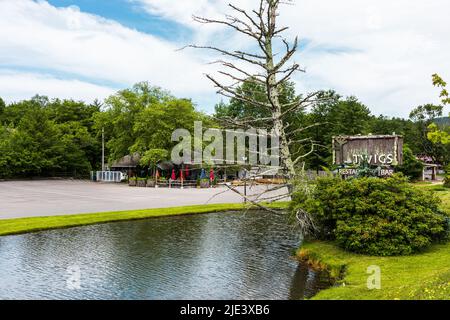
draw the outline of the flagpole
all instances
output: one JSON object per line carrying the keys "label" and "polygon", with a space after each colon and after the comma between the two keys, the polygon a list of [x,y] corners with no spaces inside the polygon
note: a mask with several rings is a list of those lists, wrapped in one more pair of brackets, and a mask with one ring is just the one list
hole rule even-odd
{"label": "flagpole", "polygon": [[105,151],[104,134],[104,127],[102,127],[102,171],[105,171]]}

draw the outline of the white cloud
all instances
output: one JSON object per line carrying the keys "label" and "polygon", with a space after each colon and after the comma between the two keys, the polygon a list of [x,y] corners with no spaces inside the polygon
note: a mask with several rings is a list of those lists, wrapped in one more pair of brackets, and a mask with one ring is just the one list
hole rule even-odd
{"label": "white cloud", "polygon": [[[450,20],[447,15],[450,10],[450,2],[443,0],[424,1],[420,0],[347,0],[343,1],[325,0],[296,0],[294,5],[283,6],[280,17],[280,25],[286,25],[290,27],[288,34],[292,38],[297,34],[301,40],[308,40],[308,45],[295,57],[308,71],[306,75],[301,74],[295,78],[299,90],[311,90],[331,88],[348,95],[354,94],[370,107],[374,113],[407,116],[411,108],[429,102],[438,102],[438,92],[431,84],[431,74],[438,72],[450,82],[450,44],[448,37],[450,30]],[[191,13],[216,16],[220,12],[227,12],[225,1],[185,1],[135,0],[144,4],[148,10],[188,26],[200,34],[204,34],[204,26],[200,27],[192,23]],[[255,6],[259,1],[244,0],[233,2],[244,8]],[[229,41],[226,45],[238,43],[242,47],[242,42]],[[213,35],[204,41],[215,40]]]}
{"label": "white cloud", "polygon": [[117,91],[115,88],[97,85],[79,80],[69,80],[59,79],[49,75],[29,73],[18,73],[14,71],[0,71],[0,97],[3,97],[8,103],[21,100],[25,98],[29,98],[37,94],[41,95],[45,95],[49,97],[58,97],[64,99],[69,99],[80,100],[88,102],[92,102],[96,99],[102,100]]}
{"label": "white cloud", "polygon": [[[290,33],[312,40],[311,49],[307,49],[299,59],[307,67],[309,72],[301,81],[308,87],[308,81],[335,89],[345,94],[353,94],[357,96],[377,113],[406,116],[412,108],[420,104],[438,101],[438,92],[431,84],[431,75],[437,72],[450,81],[450,58],[448,60],[450,23],[446,15],[450,9],[450,2],[443,0],[422,1],[418,0],[397,0],[359,1],[355,0],[339,1],[325,1],[297,0],[297,10],[283,10],[285,23],[292,26]],[[313,50],[314,46],[325,46],[331,48],[346,48],[347,52],[329,52]]]}
{"label": "white cloud", "polygon": [[[161,86],[171,91],[175,94],[187,97],[213,94],[214,91],[202,73],[207,67],[191,52],[176,50],[177,46],[153,36],[127,28],[115,22],[81,12],[76,7],[56,8],[44,1],[35,2],[28,0],[1,0],[0,5],[0,60],[3,66],[9,68],[18,67],[44,70],[45,73],[61,73],[68,74],[75,79],[84,78],[93,79],[97,82],[114,83],[124,87],[147,79],[151,84]],[[0,93],[8,98],[8,93],[2,89]]]}
{"label": "white cloud", "polygon": [[200,16],[206,16],[212,18],[216,18],[221,16],[221,12],[226,8],[227,2],[219,0],[186,0],[178,1],[156,0],[132,0],[132,1],[140,4],[151,14],[163,17],[164,18],[175,21],[178,23],[195,28],[199,26],[192,18],[193,15]]}
{"label": "white cloud", "polygon": [[[450,9],[450,3],[446,0],[376,0],[347,0],[343,1],[325,0],[296,0],[294,5],[283,7],[280,18],[280,25],[290,25],[289,36],[298,35],[303,44],[302,49],[295,59],[308,70],[306,74],[299,74],[295,79],[299,92],[332,88],[345,95],[355,95],[372,109],[374,113],[407,116],[411,108],[420,104],[438,101],[438,90],[431,86],[431,74],[438,72],[450,83],[450,43],[447,37],[450,32],[450,21],[447,16]],[[195,101],[211,103],[220,99],[214,95],[215,90],[202,74],[212,67],[203,63],[212,57],[200,51],[190,50],[178,51],[174,50],[187,43],[173,43],[125,27],[115,22],[81,12],[75,8],[56,8],[43,1],[34,2],[30,0],[0,0],[0,65],[10,69],[14,67],[42,69],[44,73],[57,73],[68,74],[74,79],[92,79],[94,83],[108,83],[123,87],[145,80],[170,90],[177,95],[192,97]],[[227,1],[215,0],[129,0],[142,6],[147,12],[178,23],[190,29],[195,43],[212,43],[228,48],[249,46],[245,38],[232,36],[221,29],[195,23],[192,19],[192,14],[213,17],[228,12]],[[255,0],[233,1],[243,8],[250,8],[259,2]],[[4,89],[0,88],[0,96],[9,95]],[[104,93],[99,89],[99,96]]]}

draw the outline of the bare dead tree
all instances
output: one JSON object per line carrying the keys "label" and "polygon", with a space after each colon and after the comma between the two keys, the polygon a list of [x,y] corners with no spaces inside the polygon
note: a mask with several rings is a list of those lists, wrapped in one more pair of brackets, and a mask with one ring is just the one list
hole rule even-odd
{"label": "bare dead tree", "polygon": [[[226,15],[224,19],[212,19],[204,17],[194,16],[194,20],[203,24],[216,24],[224,26],[251,39],[255,45],[255,50],[251,52],[246,52],[242,50],[233,50],[207,45],[191,45],[187,47],[214,51],[223,57],[213,62],[224,67],[217,73],[231,80],[232,84],[226,84],[218,80],[215,76],[209,74],[205,75],[214,85],[218,89],[218,93],[226,97],[236,99],[256,107],[269,111],[271,116],[266,118],[252,119],[222,119],[231,124],[240,126],[263,122],[268,124],[280,138],[280,161],[282,169],[288,181],[296,176],[296,168],[309,153],[293,155],[290,150],[289,146],[296,142],[304,142],[306,141],[296,141],[286,134],[286,116],[314,103],[317,93],[308,94],[305,98],[284,104],[280,102],[280,92],[283,83],[289,81],[294,73],[303,71],[298,63],[291,61],[298,48],[298,37],[290,42],[282,35],[289,27],[278,27],[277,22],[279,14],[279,6],[285,4],[292,4],[292,1],[268,0],[260,0],[258,7],[250,12],[232,4],[228,5],[236,15]],[[237,88],[250,78],[265,87],[268,102],[262,102],[238,92]],[[273,51],[277,41],[285,47],[283,54]],[[313,141],[309,141],[312,149],[316,146]],[[246,66],[251,67],[252,71]]]}
{"label": "bare dead tree", "polygon": [[[233,98],[251,106],[266,111],[270,116],[263,118],[256,118],[250,117],[238,119],[229,118],[221,119],[224,123],[237,127],[246,127],[263,123],[279,137],[279,146],[280,164],[282,175],[287,186],[288,193],[273,195],[273,191],[279,190],[279,186],[269,188],[252,198],[246,196],[236,189],[228,185],[228,187],[255,205],[261,207],[260,201],[275,201],[288,198],[293,190],[291,182],[298,177],[298,172],[302,170],[305,158],[314,151],[317,143],[309,138],[296,139],[296,134],[309,128],[296,128],[287,133],[288,124],[287,117],[302,109],[312,105],[318,101],[318,93],[312,93],[289,102],[281,102],[280,97],[283,85],[288,82],[295,73],[305,71],[293,59],[299,44],[297,36],[290,42],[282,34],[289,28],[285,26],[278,26],[279,6],[292,4],[292,0],[260,0],[258,7],[252,10],[245,10],[233,4],[228,5],[234,15],[227,15],[222,19],[213,19],[204,17],[194,16],[194,20],[200,23],[220,25],[248,38],[253,44],[252,51],[236,50],[208,45],[199,45],[193,44],[186,47],[208,50],[217,53],[221,57],[211,63],[223,67],[217,73],[224,79],[228,79],[229,84],[215,75],[206,74],[207,78],[214,84],[218,93],[228,98]],[[239,88],[243,83],[250,79],[264,88],[267,99],[263,101],[254,97],[242,93]],[[313,228],[313,223],[308,216],[299,212],[297,216],[300,225],[307,229]],[[302,148],[298,148],[293,152],[292,144],[305,143],[310,144],[306,151]],[[276,52],[275,48],[283,47],[282,52]],[[245,179],[251,180],[251,175]]]}

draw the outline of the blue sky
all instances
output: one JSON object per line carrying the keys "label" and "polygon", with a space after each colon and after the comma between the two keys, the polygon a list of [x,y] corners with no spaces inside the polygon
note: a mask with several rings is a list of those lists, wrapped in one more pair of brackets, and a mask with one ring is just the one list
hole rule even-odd
{"label": "blue sky", "polygon": [[189,29],[178,23],[164,18],[157,15],[146,12],[139,3],[136,3],[129,0],[48,0],[49,3],[57,7],[77,6],[81,11],[93,14],[116,21],[128,27],[139,31],[156,35],[161,38],[173,41],[182,38],[189,39],[190,35]]}
{"label": "blue sky", "polygon": [[[92,101],[96,98],[103,99],[117,91],[141,81],[148,81],[153,85],[163,87],[179,97],[191,98],[201,110],[212,112],[215,104],[222,99],[203,74],[217,74],[217,67],[208,63],[219,58],[211,53],[192,50],[176,50],[187,44],[213,44],[227,48],[254,50],[255,46],[247,39],[235,35],[220,27],[211,27],[193,23],[192,14],[218,18],[229,12],[225,1],[219,0],[0,0],[0,97],[9,102],[28,98],[38,93],[51,97],[70,98]],[[431,85],[431,75],[437,72],[450,83],[449,41],[450,21],[447,16],[450,9],[450,2],[443,0],[431,0],[426,2],[419,0],[348,0],[344,1],[324,0],[296,0],[294,5],[282,8],[279,23],[290,27],[285,36],[289,39],[299,36],[301,49],[293,58],[308,72],[292,77],[299,94],[318,90],[334,89],[342,95],[355,95],[376,114],[406,117],[412,108],[421,104],[438,102],[438,90]],[[254,7],[256,0],[233,1],[246,9]]]}

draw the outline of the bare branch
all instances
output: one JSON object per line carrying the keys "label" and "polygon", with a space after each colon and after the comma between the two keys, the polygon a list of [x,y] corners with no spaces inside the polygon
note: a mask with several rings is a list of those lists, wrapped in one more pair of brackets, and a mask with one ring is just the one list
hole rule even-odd
{"label": "bare branch", "polygon": [[274,32],[274,36],[283,32],[289,29],[289,27],[283,27],[279,29],[275,31]]}
{"label": "bare branch", "polygon": [[[268,109],[269,107],[268,105],[255,100],[250,99],[241,94],[237,93],[235,90],[228,86],[223,85],[210,75],[207,74],[206,77],[214,83],[216,87],[220,88],[219,93],[225,96],[229,97],[233,97],[242,101],[250,103],[253,105],[257,105]],[[225,92],[229,94],[229,95],[223,93]]]}
{"label": "bare branch", "polygon": [[270,211],[271,212],[276,213],[278,212],[274,210],[265,206],[264,206],[257,202],[252,200],[252,199],[247,196],[243,194],[239,191],[228,184],[225,184],[230,190],[238,194],[249,202],[258,207],[264,210]]}
{"label": "bare branch", "polygon": [[229,192],[229,189],[225,189],[225,190],[218,193],[212,195],[204,204],[207,204],[212,200],[218,196],[227,192]]}
{"label": "bare branch", "polygon": [[[306,97],[299,101],[292,103],[292,107],[291,107],[284,111],[283,112],[280,117],[284,117],[285,115],[290,113],[294,111],[305,103],[310,101],[310,99],[318,95],[319,93],[320,92],[315,92],[307,95]],[[287,104],[283,106],[287,106],[290,104]]]}
{"label": "bare branch", "polygon": [[287,136],[290,136],[294,134],[299,133],[314,127],[326,124],[329,122],[320,122],[322,123],[317,122],[315,124],[309,125],[305,127],[299,128],[287,133]]}
{"label": "bare branch", "polygon": [[229,5],[230,7],[236,11],[239,12],[245,16],[251,23],[257,29],[259,29],[259,26],[253,18],[244,10],[235,6],[236,5],[230,4]]}
{"label": "bare branch", "polygon": [[216,47],[208,46],[189,45],[185,47],[184,48],[188,47],[198,49],[206,49],[216,51],[224,55],[228,56],[245,61],[246,62],[256,65],[265,69],[266,69],[266,65],[262,62],[253,60],[249,58],[246,58],[244,54],[240,53],[236,53],[230,52],[227,51]]}
{"label": "bare branch", "polygon": [[216,118],[218,117],[214,117],[212,118],[216,119],[221,122],[227,123],[231,125],[236,127],[240,127],[244,128],[249,126],[251,124],[259,123],[267,121],[272,120],[272,118],[248,118],[250,117],[245,118],[241,118],[237,119],[237,118],[226,117]]}
{"label": "bare branch", "polygon": [[297,210],[295,215],[297,223],[300,229],[302,234],[304,237],[311,234],[315,233],[318,229],[316,225],[315,224],[314,220],[310,214],[303,209],[299,208]]}
{"label": "bare branch", "polygon": [[291,144],[298,143],[296,144],[306,142],[308,141],[310,142],[313,140],[310,138],[303,138],[305,139],[290,140],[288,141],[288,145],[293,145]]}
{"label": "bare branch", "polygon": [[265,76],[261,74],[251,74],[248,72],[236,66],[232,63],[224,60],[217,60],[210,63],[211,64],[220,64],[224,66],[225,67],[235,70],[244,75],[248,78],[250,79],[252,78],[261,83],[261,84],[265,84],[265,81],[264,81],[258,78],[265,78]]}
{"label": "bare branch", "polygon": [[286,54],[281,59],[275,66],[273,70],[270,71],[272,72],[276,71],[280,69],[281,69],[286,62],[293,56],[297,49],[298,45],[298,37],[295,37],[293,46],[291,47],[285,39],[283,39],[283,43],[285,44],[286,48]]}
{"label": "bare branch", "polygon": [[311,148],[309,152],[308,150],[308,152],[297,157],[293,162],[294,166],[295,165],[301,160],[305,158],[314,152],[315,148],[313,148],[317,145],[315,143],[311,143]]}
{"label": "bare branch", "polygon": [[215,24],[219,24],[224,25],[230,27],[239,32],[252,37],[256,39],[259,39],[259,35],[251,30],[252,29],[243,29],[236,25],[234,22],[239,22],[245,25],[247,25],[245,23],[235,18],[233,22],[229,22],[221,20],[210,19],[202,17],[197,16],[193,16],[194,21],[204,24],[209,24],[207,23]]}
{"label": "bare branch", "polygon": [[294,64],[293,66],[288,69],[282,72],[286,72],[286,75],[279,80],[276,84],[277,87],[289,79],[294,72],[299,71],[306,72],[303,70],[299,68],[301,67],[297,64]]}
{"label": "bare branch", "polygon": [[228,77],[238,82],[239,83],[246,81],[246,79],[240,78],[233,75],[227,72],[221,71],[219,71],[217,72]]}

